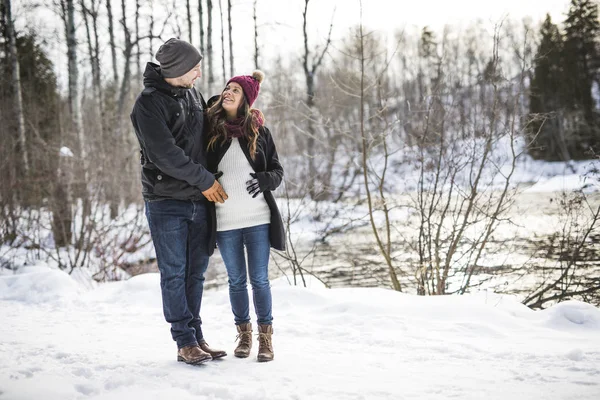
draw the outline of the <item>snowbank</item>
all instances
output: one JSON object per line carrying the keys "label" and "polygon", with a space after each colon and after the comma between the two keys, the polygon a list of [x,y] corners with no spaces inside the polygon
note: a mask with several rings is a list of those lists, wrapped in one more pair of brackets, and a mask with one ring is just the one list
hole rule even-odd
{"label": "snowbank", "polygon": [[[238,359],[232,356],[236,335],[226,290],[206,290],[202,308],[203,330],[210,345],[227,349],[230,355],[220,362],[211,362],[197,368],[175,362],[176,349],[162,314],[158,274],[148,274],[86,290],[64,272],[35,269],[24,273],[0,278],[0,390],[0,399],[25,400],[42,398],[46,400],[142,398],[148,400],[169,398],[186,399],[449,399],[561,399],[598,400],[600,392],[600,309],[578,302],[566,302],[542,311],[532,311],[511,297],[489,293],[461,296],[419,297],[381,289],[360,288],[326,289],[317,281],[309,277],[310,288],[287,285],[285,277],[273,282],[275,360],[270,363],[256,363],[256,345],[249,359]],[[77,301],[52,302],[57,298],[75,296]]]}

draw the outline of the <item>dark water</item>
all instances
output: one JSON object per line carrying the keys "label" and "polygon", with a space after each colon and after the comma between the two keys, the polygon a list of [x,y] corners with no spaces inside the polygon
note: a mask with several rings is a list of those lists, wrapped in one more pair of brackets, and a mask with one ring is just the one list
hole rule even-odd
{"label": "dark water", "polygon": [[[499,227],[487,244],[483,257],[472,278],[472,291],[483,289],[501,293],[515,294],[523,299],[541,285],[547,284],[563,274],[566,266],[570,264],[569,277],[564,281],[570,285],[567,289],[581,291],[597,286],[598,289],[576,299],[600,304],[600,227],[596,227],[588,237],[578,253],[574,263],[569,261],[573,258],[573,245],[562,240],[565,224],[552,194],[535,193],[519,196],[511,212],[511,223]],[[343,234],[330,236],[326,242],[304,243],[294,249],[298,260],[302,260],[301,268],[306,275],[313,275],[329,287],[392,287],[388,268],[375,243],[371,229],[364,225]],[[392,246],[393,263],[403,290],[408,293],[417,293],[415,273],[419,264],[418,254],[415,250],[413,221],[408,220],[394,226],[396,234]],[[211,259],[206,278],[206,288],[222,288],[227,286],[227,275],[218,251]],[[270,266],[270,277],[274,278],[284,275],[290,277],[293,273],[291,263],[273,251]],[[448,292],[452,291],[461,286],[462,269],[469,266],[458,261],[452,270]],[[127,272],[133,275],[148,272],[159,272],[154,259],[129,268]],[[576,240],[581,226],[575,226],[571,240]],[[600,204],[600,195],[591,197],[591,205]],[[466,239],[462,246],[468,247],[470,243]]]}

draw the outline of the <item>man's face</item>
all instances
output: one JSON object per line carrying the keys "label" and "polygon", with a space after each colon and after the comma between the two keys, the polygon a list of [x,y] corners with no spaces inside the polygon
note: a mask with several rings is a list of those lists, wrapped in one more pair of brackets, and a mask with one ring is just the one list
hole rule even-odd
{"label": "man's face", "polygon": [[182,76],[178,78],[179,82],[178,81],[178,86],[186,88],[192,88],[196,79],[200,78],[202,74],[201,73],[201,63],[198,63],[195,67],[188,72]]}

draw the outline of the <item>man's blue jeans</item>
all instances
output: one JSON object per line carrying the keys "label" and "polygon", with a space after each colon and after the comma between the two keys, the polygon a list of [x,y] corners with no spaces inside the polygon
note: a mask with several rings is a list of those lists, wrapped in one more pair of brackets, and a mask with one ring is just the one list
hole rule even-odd
{"label": "man's blue jeans", "polygon": [[272,325],[272,301],[270,285],[268,277],[268,266],[270,253],[269,224],[265,224],[246,228],[217,232],[216,241],[227,270],[229,281],[229,295],[235,323],[237,325],[250,322],[249,307],[249,298],[247,288],[247,281],[246,260],[244,248],[246,248],[248,259],[248,270],[253,293],[253,300],[258,324],[265,325]]}
{"label": "man's blue jeans", "polygon": [[198,343],[203,341],[200,313],[201,303],[203,293],[204,277],[209,261],[208,245],[209,235],[207,221],[208,214],[205,203],[179,200],[163,200],[159,201],[146,201],[146,214],[156,252],[158,268],[160,272],[163,310],[166,321],[171,324],[171,333],[179,348]]}

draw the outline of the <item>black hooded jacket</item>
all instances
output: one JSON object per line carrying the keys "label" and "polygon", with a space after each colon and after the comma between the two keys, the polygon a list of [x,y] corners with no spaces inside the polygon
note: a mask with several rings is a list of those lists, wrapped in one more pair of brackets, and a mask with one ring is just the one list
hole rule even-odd
{"label": "black hooded jacket", "polygon": [[144,75],[144,84],[145,88],[137,98],[130,117],[140,145],[141,153],[143,195],[146,200],[176,199],[201,201],[206,200],[201,192],[210,188],[214,182],[214,176],[206,168],[206,158],[204,146],[204,124],[203,100],[194,88],[190,89],[174,87],[167,83],[161,75],[160,66],[154,63],[148,63]]}

